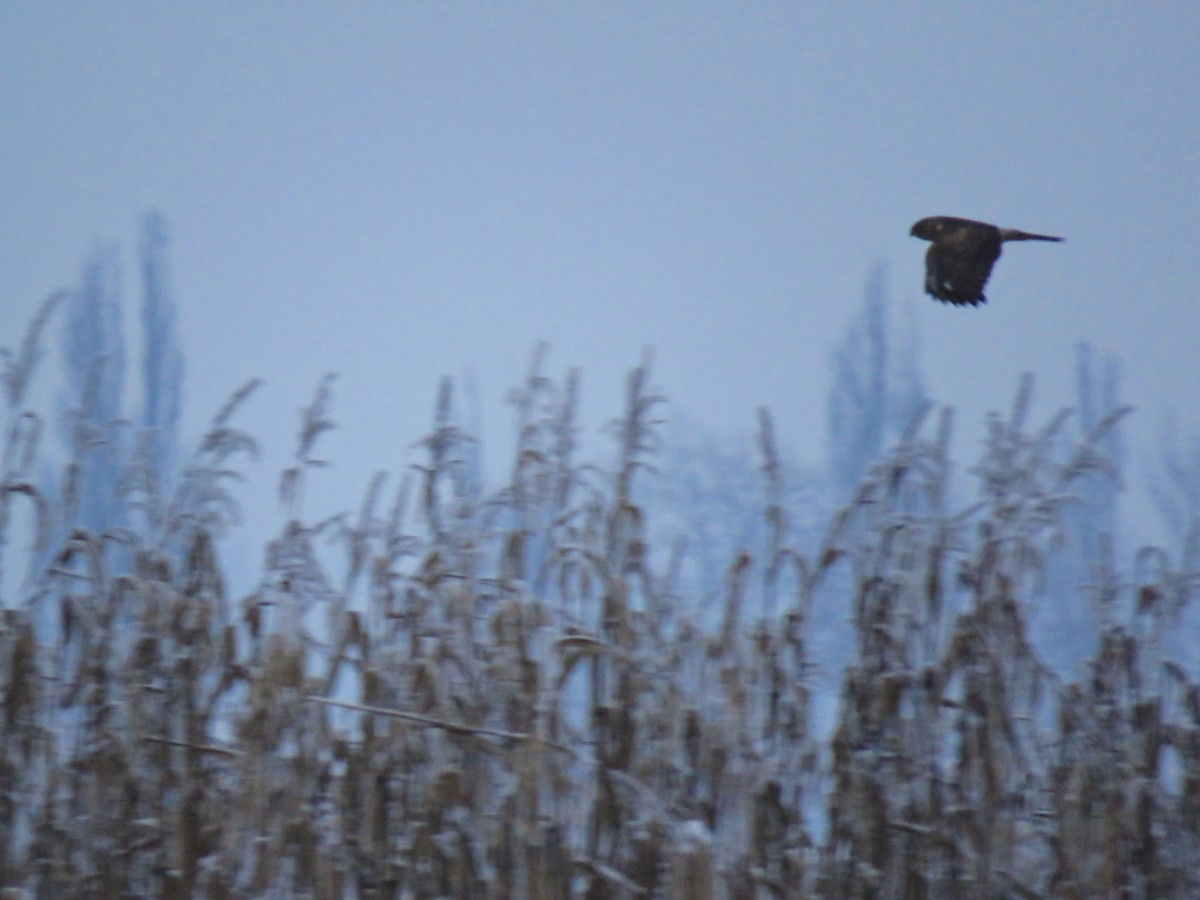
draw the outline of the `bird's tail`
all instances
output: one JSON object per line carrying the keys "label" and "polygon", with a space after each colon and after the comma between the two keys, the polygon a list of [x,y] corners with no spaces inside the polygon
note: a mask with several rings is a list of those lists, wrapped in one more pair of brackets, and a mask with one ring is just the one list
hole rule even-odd
{"label": "bird's tail", "polygon": [[1000,233],[1001,241],[1014,241],[1035,240],[1061,242],[1065,238],[1024,232],[1017,229],[1001,228]]}

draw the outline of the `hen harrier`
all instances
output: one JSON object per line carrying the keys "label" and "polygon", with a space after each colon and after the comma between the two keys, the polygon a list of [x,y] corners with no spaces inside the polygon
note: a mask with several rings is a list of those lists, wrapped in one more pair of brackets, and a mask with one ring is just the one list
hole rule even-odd
{"label": "hen harrier", "polygon": [[990,276],[993,265],[1000,255],[1002,242],[1027,240],[1060,241],[1064,238],[1023,232],[1015,229],[1001,228],[982,222],[947,216],[935,216],[922,219],[912,226],[910,235],[932,242],[926,254],[925,291],[937,300],[957,305],[977,305],[987,301],[982,289]]}

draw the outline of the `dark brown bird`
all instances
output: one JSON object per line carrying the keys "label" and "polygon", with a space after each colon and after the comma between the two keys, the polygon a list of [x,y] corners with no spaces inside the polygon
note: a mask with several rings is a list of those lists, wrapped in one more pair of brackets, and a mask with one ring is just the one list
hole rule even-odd
{"label": "dark brown bird", "polygon": [[1060,241],[1064,238],[1024,232],[1016,229],[1001,228],[984,222],[948,216],[935,216],[922,219],[912,226],[910,235],[932,242],[926,254],[925,291],[935,299],[957,305],[977,305],[987,301],[982,289],[990,276],[993,265],[1000,255],[1002,242],[1027,240]]}

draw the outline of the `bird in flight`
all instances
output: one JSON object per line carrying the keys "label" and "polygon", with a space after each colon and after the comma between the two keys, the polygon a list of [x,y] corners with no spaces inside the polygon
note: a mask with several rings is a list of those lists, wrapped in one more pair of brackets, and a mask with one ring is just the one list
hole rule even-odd
{"label": "bird in flight", "polygon": [[1016,229],[1002,228],[983,222],[948,216],[935,216],[922,219],[912,226],[910,235],[932,242],[926,254],[925,291],[935,299],[957,305],[976,305],[987,302],[983,290],[995,262],[1001,254],[1002,243],[1008,241],[1038,240],[1059,242],[1064,238],[1024,232]]}

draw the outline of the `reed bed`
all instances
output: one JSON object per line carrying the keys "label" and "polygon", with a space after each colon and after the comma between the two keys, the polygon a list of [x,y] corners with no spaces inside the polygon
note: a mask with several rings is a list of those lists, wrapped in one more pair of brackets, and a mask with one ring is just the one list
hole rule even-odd
{"label": "reed bed", "polygon": [[[1011,414],[994,417],[973,477],[978,503],[951,508],[950,412],[918,418],[807,549],[794,546],[771,416],[757,417],[766,537],[762,546],[729,548],[724,584],[694,586],[679,577],[681,546],[651,547],[642,481],[657,477],[662,406],[646,363],[630,372],[609,466],[578,458],[577,373],[547,377],[539,354],[513,399],[517,441],[508,485],[488,492],[476,476],[476,441],[455,423],[452,384],[444,382],[416,465],[395,477],[374,476],[356,513],[310,522],[304,508],[305,483],[319,473],[334,381],[322,382],[304,416],[293,464],[279,478],[285,524],[269,544],[255,590],[231,597],[220,552],[235,526],[235,468],[256,443],[235,424],[252,382],[219,411],[169,497],[160,497],[136,452],[123,461],[124,526],[97,533],[72,525],[71,460],[56,504],[36,479],[42,416],[27,401],[47,304],[18,352],[4,355],[4,453],[0,466],[0,566],[30,573],[0,601],[0,897],[724,898],[1200,897],[1200,684],[1161,647],[1195,592],[1197,552],[1143,551],[1130,576],[1098,571],[1091,598],[1033,598],[1074,479],[1109,467],[1095,448],[1125,412],[1118,409],[1081,441],[1063,441],[1063,415],[1038,428],[1027,422],[1032,380],[1022,382]],[[1104,612],[1098,651],[1076,680],[1062,677],[1039,660],[1025,629],[1030,602],[1095,602]],[[832,735],[812,730],[813,605],[837,604],[852,621],[854,642]],[[716,616],[704,614],[697,590],[722,598]]]}

